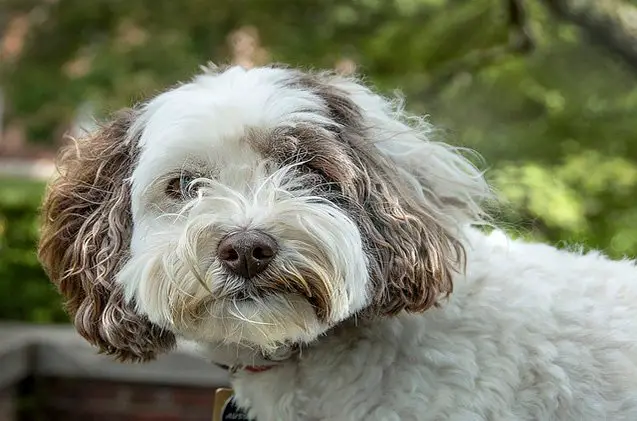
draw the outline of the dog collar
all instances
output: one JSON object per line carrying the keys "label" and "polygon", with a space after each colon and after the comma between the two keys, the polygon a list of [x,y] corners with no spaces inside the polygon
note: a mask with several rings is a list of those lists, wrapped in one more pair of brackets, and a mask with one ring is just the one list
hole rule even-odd
{"label": "dog collar", "polygon": [[240,368],[243,370],[252,373],[258,373],[262,372],[267,371],[275,367],[274,365],[262,365],[258,366],[244,366]]}
{"label": "dog collar", "polygon": [[288,361],[300,353],[300,344],[294,344],[289,347],[288,352],[287,352],[277,358],[271,356],[267,357],[262,355],[260,359],[261,364],[249,364],[237,363],[230,365],[220,363],[212,361],[214,364],[223,369],[228,371],[230,374],[234,374],[240,371],[244,371],[250,373],[261,373],[281,365],[285,362]]}
{"label": "dog collar", "polygon": [[229,373],[233,374],[239,371],[246,371],[252,373],[258,373],[267,371],[275,367],[277,365],[243,365],[237,364],[230,366],[218,363],[213,363],[217,366],[223,369],[228,371]]}
{"label": "dog collar", "polygon": [[240,371],[244,371],[250,373],[261,373],[281,365],[293,358],[300,353],[300,344],[293,344],[288,348],[288,352],[278,356],[278,358],[273,356],[267,357],[262,355],[259,362],[262,364],[247,364],[239,363],[228,365],[212,361],[212,363],[221,368],[228,371],[230,374],[234,374]]}

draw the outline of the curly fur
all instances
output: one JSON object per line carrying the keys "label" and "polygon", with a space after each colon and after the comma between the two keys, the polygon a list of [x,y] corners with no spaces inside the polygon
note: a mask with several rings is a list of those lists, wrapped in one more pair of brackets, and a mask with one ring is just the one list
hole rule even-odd
{"label": "curly fur", "polygon": [[121,360],[143,361],[153,359],[157,353],[169,350],[175,345],[175,335],[150,324],[146,318],[138,314],[124,301],[121,288],[115,285],[115,276],[128,252],[132,227],[130,215],[130,187],[128,182],[137,154],[134,142],[126,141],[126,133],[135,115],[133,111],[122,111],[114,120],[92,136],[80,140],[64,150],[60,160],[63,166],[58,177],[50,184],[43,208],[44,220],[39,249],[39,256],[49,276],[66,299],[66,308],[72,317],[78,332],[92,344]]}

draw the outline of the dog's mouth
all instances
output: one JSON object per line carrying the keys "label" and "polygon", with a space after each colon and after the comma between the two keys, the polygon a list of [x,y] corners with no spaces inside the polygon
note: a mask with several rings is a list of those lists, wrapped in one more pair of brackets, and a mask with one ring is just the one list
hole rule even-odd
{"label": "dog's mouth", "polygon": [[299,319],[310,318],[321,323],[328,323],[332,316],[334,290],[328,281],[330,272],[314,265],[310,268],[306,265],[296,265],[290,261],[278,258],[272,261],[265,270],[251,277],[240,276],[214,264],[206,271],[192,272],[190,281],[192,288],[191,293],[175,294],[175,300],[170,304],[171,316],[175,326],[181,326],[188,330],[211,323],[252,323],[252,320],[263,317],[274,319],[289,314],[298,314]]}
{"label": "dog's mouth", "polygon": [[206,343],[217,342],[245,346],[265,352],[269,352],[279,348],[282,344],[301,341],[305,342],[313,340],[319,332],[324,331],[324,325],[318,316],[320,310],[305,297],[299,295],[261,292],[262,298],[251,296],[243,292],[221,299],[209,295],[186,301],[172,307],[172,329],[178,334],[188,339]]}
{"label": "dog's mouth", "polygon": [[[219,314],[220,309],[226,308],[228,313],[239,312],[246,308],[259,312],[277,312],[280,307],[295,307],[299,304],[288,304],[302,301],[309,305],[307,309],[312,309],[316,318],[320,321],[325,321],[329,318],[331,309],[330,292],[325,288],[317,287],[317,282],[305,277],[285,277],[274,265],[255,277],[249,279],[225,274],[225,279],[212,288],[201,289],[195,296],[191,296],[173,307],[175,313],[174,317],[187,324],[196,324],[209,319],[212,314]],[[321,281],[318,286],[324,286]]]}
{"label": "dog's mouth", "polygon": [[261,289],[253,285],[247,285],[242,289],[236,290],[231,293],[224,296],[223,299],[235,302],[249,302],[262,301],[276,294],[281,294],[286,292],[282,291],[278,291],[263,289]]}
{"label": "dog's mouth", "polygon": [[239,276],[228,271],[223,272],[221,280],[211,292],[216,299],[225,300],[259,300],[277,294],[298,294],[303,292],[299,286],[295,284],[295,280],[287,278],[272,264],[266,269],[257,275],[251,277]]}
{"label": "dog's mouth", "polygon": [[329,315],[331,304],[331,292],[327,283],[319,278],[313,273],[304,274],[298,273],[293,276],[286,276],[288,272],[285,275],[273,268],[272,273],[270,277],[248,281],[248,285],[243,289],[239,291],[237,297],[241,297],[250,300],[264,300],[275,295],[286,297],[300,297],[309,303],[314,310],[319,320],[325,320]]}
{"label": "dog's mouth", "polygon": [[276,295],[293,295],[305,299],[316,312],[317,317],[321,318],[319,315],[321,302],[319,298],[315,296],[307,296],[301,295],[297,292],[293,291],[288,291],[260,290],[256,288],[250,287],[244,290],[238,291],[224,299],[230,301],[234,304],[260,303],[267,302],[268,299]]}
{"label": "dog's mouth", "polygon": [[302,298],[307,301],[314,310],[315,310],[317,317],[321,318],[320,314],[322,302],[319,296],[313,295],[308,295],[292,288],[279,289],[277,288],[264,288],[252,284],[244,286],[245,288],[234,291],[230,294],[224,296],[222,299],[234,304],[263,303],[267,302],[269,298],[276,296],[288,297],[292,296]]}

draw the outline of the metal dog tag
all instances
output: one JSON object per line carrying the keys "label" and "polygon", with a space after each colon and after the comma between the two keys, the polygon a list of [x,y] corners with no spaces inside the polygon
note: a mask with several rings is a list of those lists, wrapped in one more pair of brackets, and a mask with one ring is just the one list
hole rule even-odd
{"label": "metal dog tag", "polygon": [[216,390],[215,395],[212,421],[250,421],[246,413],[235,405],[233,390],[229,388],[220,388]]}

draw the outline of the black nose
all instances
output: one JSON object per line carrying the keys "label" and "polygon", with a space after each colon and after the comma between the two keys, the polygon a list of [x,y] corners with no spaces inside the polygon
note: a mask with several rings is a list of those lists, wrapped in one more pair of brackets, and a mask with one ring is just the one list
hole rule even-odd
{"label": "black nose", "polygon": [[266,269],[268,265],[276,255],[278,248],[275,240],[268,235],[258,231],[253,230],[249,230],[226,235],[219,244],[217,252],[219,258],[224,266],[232,272],[245,278],[251,278]]}

